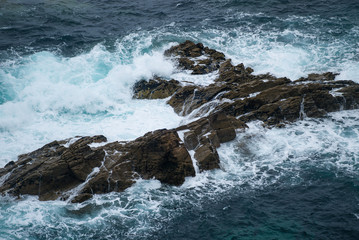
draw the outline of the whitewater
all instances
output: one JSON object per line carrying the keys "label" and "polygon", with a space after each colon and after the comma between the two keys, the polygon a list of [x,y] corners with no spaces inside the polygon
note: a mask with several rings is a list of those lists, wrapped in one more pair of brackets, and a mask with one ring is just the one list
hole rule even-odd
{"label": "whitewater", "polygon": [[[322,14],[300,9],[289,11],[281,1],[274,1],[279,9],[263,5],[256,11],[257,1],[218,1],[199,3],[192,1],[169,1],[154,10],[146,4],[138,8],[129,3],[101,3],[70,1],[34,1],[33,5],[6,3],[0,10],[0,18],[5,19],[0,27],[3,37],[0,43],[0,168],[12,161],[16,161],[18,155],[33,151],[52,141],[82,136],[105,135],[109,142],[131,140],[157,129],[177,127],[192,120],[192,116],[178,116],[164,100],[137,100],[131,95],[134,82],[160,76],[168,80],[175,79],[185,84],[192,82],[199,85],[210,85],[218,74],[194,75],[179,70],[175,64],[162,55],[166,49],[187,39],[198,42],[222,52],[236,64],[242,63],[254,69],[255,74],[270,73],[277,77],[287,77],[294,80],[314,72],[320,73],[330,71],[340,73],[335,80],[352,80],[359,83],[359,13],[348,8],[359,9],[355,1],[335,5],[339,14],[329,14],[332,7],[321,2]],[[222,169],[203,172],[189,178],[179,187],[164,185],[157,180],[138,180],[136,184],[123,192],[98,195],[86,202],[73,204],[58,200],[43,202],[32,196],[22,196],[20,200],[10,196],[0,196],[0,239],[269,239],[355,239],[359,232],[359,110],[348,110],[330,114],[322,119],[305,118],[283,128],[264,128],[260,122],[251,122],[248,129],[237,133],[236,139],[218,148]],[[107,21],[93,13],[92,5],[99,7],[98,15],[111,13],[115,5],[121,14],[122,23]],[[13,16],[35,20],[27,25],[19,20],[12,24],[6,19]],[[42,16],[49,22],[42,26],[43,36],[39,36],[35,29]],[[29,44],[12,38],[22,33],[31,40]],[[83,30],[89,25],[95,26],[105,29],[102,38],[100,29]],[[129,27],[121,32],[116,29],[127,23]],[[65,13],[59,21],[56,17],[61,11]],[[205,7],[208,13],[196,12]],[[71,11],[78,13],[80,17],[72,16]],[[62,24],[66,25],[66,31],[61,29]],[[91,19],[86,12],[94,14]]]}

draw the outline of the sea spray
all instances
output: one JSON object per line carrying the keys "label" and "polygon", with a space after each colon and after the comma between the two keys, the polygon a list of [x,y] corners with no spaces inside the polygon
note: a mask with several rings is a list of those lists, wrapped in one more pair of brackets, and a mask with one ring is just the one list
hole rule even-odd
{"label": "sea spray", "polygon": [[0,118],[0,138],[3,143],[1,158],[1,164],[4,165],[22,152],[28,152],[48,142],[80,135],[90,135],[103,134],[107,136],[110,141],[134,139],[149,131],[159,128],[169,128],[178,126],[180,119],[163,100],[138,100],[132,99],[132,86],[134,82],[143,79],[148,79],[156,75],[169,77],[173,70],[173,64],[163,58],[162,52],[156,52],[135,57],[132,63],[123,65],[117,64],[118,58],[97,45],[91,52],[72,58],[61,58],[49,52],[38,53],[22,59],[22,63],[8,68],[9,76],[4,80],[11,83],[16,81],[13,91],[17,93],[14,99],[9,99],[0,106],[0,114],[4,117]]}

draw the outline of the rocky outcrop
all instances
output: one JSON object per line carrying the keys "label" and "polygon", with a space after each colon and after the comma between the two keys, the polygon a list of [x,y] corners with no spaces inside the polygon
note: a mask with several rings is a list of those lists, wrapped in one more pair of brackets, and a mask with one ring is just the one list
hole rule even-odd
{"label": "rocky outcrop", "polygon": [[115,191],[122,191],[131,186],[137,178],[150,179],[154,178],[159,180],[163,183],[178,185],[182,184],[187,176],[194,176],[195,172],[190,156],[174,130],[157,130],[130,142],[115,142],[97,147],[91,147],[92,143],[106,142],[105,136],[85,137],[64,141],[55,141],[33,152],[19,156],[19,160],[1,170],[0,175],[4,183],[0,188],[0,192],[6,192],[16,196],[24,194],[38,195],[40,200],[51,200],[59,198],[64,200],[68,199],[74,202],[87,200],[94,194]]}
{"label": "rocky outcrop", "polygon": [[180,185],[184,182],[186,177],[195,176],[195,168],[203,171],[220,168],[220,161],[217,151],[221,144],[235,139],[237,131],[244,131],[249,121],[260,120],[266,126],[276,126],[281,127],[288,123],[310,117],[323,117],[329,112],[359,108],[359,84],[352,81],[334,81],[336,73],[312,74],[294,81],[287,78],[278,78],[269,74],[255,75],[252,69],[241,64],[233,65],[231,59],[226,59],[224,54],[199,44],[187,41],[165,51],[165,55],[177,63],[179,68],[197,74],[216,73],[217,77],[213,83],[207,86],[198,86],[187,82],[183,85],[174,79],[169,81],[156,77],[148,81],[142,79],[133,86],[133,98],[146,99],[168,98],[167,102],[177,114],[193,120],[186,124],[170,130],[164,129],[151,132],[133,141],[107,143],[105,136],[82,137],[52,142],[33,152],[19,156],[18,161],[9,163],[0,170],[0,192],[18,196],[25,194],[38,195],[40,200],[62,199],[74,202],[82,202],[97,194],[115,191],[120,192],[131,186],[138,178],[149,179],[155,178],[165,184]]}
{"label": "rocky outcrop", "polygon": [[286,78],[275,78],[271,76],[253,76],[251,80],[247,79],[243,81],[240,76],[229,83],[220,82],[217,78],[218,83],[212,84],[206,87],[194,86],[186,86],[180,89],[169,99],[168,104],[172,106],[175,112],[183,116],[190,115],[194,117],[199,117],[210,112],[221,112],[236,117],[245,122],[256,120],[261,120],[267,125],[276,125],[282,123],[292,122],[305,116],[310,117],[321,117],[330,112],[341,110],[357,108],[358,103],[356,90],[359,85],[351,81],[329,81],[313,82],[312,80],[293,82]]}
{"label": "rocky outcrop", "polygon": [[180,68],[186,70],[191,70],[193,74],[206,74],[217,70],[220,68],[220,64],[226,59],[224,54],[213,49],[207,48],[209,47],[204,47],[202,43],[196,44],[190,41],[185,41],[184,43],[174,46],[164,52],[165,56],[170,57],[174,57],[175,60]]}
{"label": "rocky outcrop", "polygon": [[194,168],[189,154],[184,146],[181,142],[176,131],[163,129],[148,133],[142,137],[130,142],[118,142],[110,143],[102,147],[96,148],[96,150],[102,150],[106,155],[98,172],[91,177],[76,194],[77,198],[84,196],[92,196],[92,194],[97,194],[115,191],[119,192],[124,190],[133,184],[137,178],[148,179],[155,178],[166,184],[177,185],[181,185],[187,176],[195,176]]}
{"label": "rocky outcrop", "polygon": [[224,114],[220,112],[214,113],[207,117],[204,117],[198,120],[182,126],[176,129],[179,132],[183,134],[183,141],[188,151],[194,151],[194,157],[197,162],[200,171],[209,170],[219,168],[219,157],[216,149],[223,143],[233,140],[236,136],[236,130],[244,130],[247,126],[243,122],[233,117]]}
{"label": "rocky outcrop", "polygon": [[96,136],[94,137],[85,137],[78,139],[75,143],[68,147],[66,146],[67,141],[54,141],[31,153],[20,155],[18,161],[5,167],[0,173],[1,178],[3,178],[3,183],[0,187],[0,192],[7,192],[13,195],[19,195],[23,194],[38,195],[41,200],[56,199],[65,192],[75,187],[85,181],[94,168],[100,166],[105,154],[102,150],[93,150],[87,144],[106,141],[105,136]]}
{"label": "rocky outcrop", "polygon": [[[214,83],[208,86],[203,86],[187,85],[177,90],[168,101],[168,104],[172,106],[175,112],[183,116],[191,115],[193,117],[198,117],[215,112],[221,112],[227,115],[235,117],[246,123],[250,121],[257,120],[263,121],[265,125],[272,126],[274,125],[279,126],[283,124],[307,117],[322,117],[329,112],[357,108],[359,103],[357,98],[359,93],[355,92],[359,85],[351,81],[333,81],[338,74],[329,72],[321,74],[314,73],[294,81],[287,78],[277,78],[269,74],[253,75],[253,69],[240,64],[234,66],[230,59],[221,58],[218,70],[218,76]],[[168,56],[179,56],[188,60],[204,52],[197,50],[202,48],[193,43],[187,41],[184,43],[173,47],[166,52]]]}
{"label": "rocky outcrop", "polygon": [[169,81],[156,77],[156,78],[148,80],[150,81],[142,80],[141,80],[135,83],[133,87],[133,94],[134,98],[141,99],[161,99],[166,98],[172,95],[180,88],[180,84],[178,81],[174,80],[173,79]]}

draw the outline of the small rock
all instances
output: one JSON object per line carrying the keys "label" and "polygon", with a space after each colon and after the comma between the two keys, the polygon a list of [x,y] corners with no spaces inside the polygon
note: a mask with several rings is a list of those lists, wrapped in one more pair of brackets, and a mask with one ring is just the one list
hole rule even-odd
{"label": "small rock", "polygon": [[235,129],[232,127],[227,127],[229,128],[225,128],[217,130],[216,131],[217,135],[220,143],[223,143],[228,142],[234,139],[235,139],[236,135]]}
{"label": "small rock", "polygon": [[215,148],[214,148],[208,144],[204,145],[203,145],[197,149],[194,156],[196,159],[198,163],[200,171],[216,169],[219,168],[219,157],[217,152]]}
{"label": "small rock", "polygon": [[184,143],[187,149],[187,150],[191,150],[195,149],[198,145],[199,144],[198,137],[194,132],[195,131],[189,131],[184,133]]}
{"label": "small rock", "polygon": [[333,81],[337,75],[339,75],[338,73],[328,72],[321,74],[314,73],[308,74],[309,75],[305,78],[303,77],[295,81],[295,82],[312,81]]}
{"label": "small rock", "polygon": [[148,81],[145,80],[137,81],[133,87],[133,94],[134,98],[141,99],[161,99],[166,98],[172,95],[180,88],[180,84],[178,81],[174,80],[173,79],[169,81],[157,77],[154,79],[152,79]]}

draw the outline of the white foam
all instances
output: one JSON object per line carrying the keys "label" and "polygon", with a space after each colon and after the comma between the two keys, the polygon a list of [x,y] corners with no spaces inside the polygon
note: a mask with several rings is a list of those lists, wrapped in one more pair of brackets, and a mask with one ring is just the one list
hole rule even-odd
{"label": "white foam", "polygon": [[8,173],[0,177],[0,188],[2,186],[7,179],[11,176],[11,172]]}
{"label": "white foam", "polygon": [[255,97],[262,92],[257,92],[249,94],[249,96],[247,97],[251,98]]}
{"label": "white foam", "polygon": [[170,77],[174,67],[172,63],[164,58],[161,50],[139,55],[131,58],[133,61],[123,61],[120,52],[111,53],[105,50],[101,45],[97,45],[88,53],[70,58],[59,57],[49,52],[42,52],[34,54],[19,60],[19,64],[12,64],[2,70],[6,72],[4,81],[11,83],[16,96],[13,100],[0,105],[0,140],[1,144],[0,155],[0,166],[4,165],[11,160],[16,160],[17,155],[34,150],[49,142],[77,136],[104,134],[110,141],[121,140],[130,140],[140,136],[149,131],[161,128],[170,128],[178,126],[181,118],[175,114],[171,107],[165,104],[165,100],[132,100],[132,84],[141,79],[148,79],[155,75]]}
{"label": "white foam", "polygon": [[[197,176],[199,173],[199,169],[197,161],[195,157],[194,156],[194,150],[192,150],[188,151],[188,152],[191,158],[193,167],[194,167],[195,173]],[[181,131],[177,131],[179,137],[181,140],[183,144],[184,142],[184,133],[187,131],[185,130]]]}
{"label": "white foam", "polygon": [[75,137],[70,139],[69,139],[67,143],[63,145],[64,147],[68,148],[74,143],[82,137]]}
{"label": "white foam", "polygon": [[353,80],[359,83],[359,79],[358,75],[359,71],[359,62],[357,61],[350,61],[350,60],[340,64],[340,75],[339,75],[335,78],[338,80]]}
{"label": "white foam", "polygon": [[[278,77],[287,77],[293,80],[306,76],[310,73],[317,72],[325,72],[329,71],[342,73],[336,79],[341,79],[359,81],[358,73],[357,48],[353,39],[357,38],[359,31],[355,27],[348,32],[347,39],[342,39],[334,38],[330,40],[320,37],[322,28],[315,28],[316,24],[322,25],[326,24],[325,20],[315,16],[309,17],[291,16],[286,19],[281,19],[277,17],[278,21],[299,23],[306,24],[311,23],[310,26],[314,29],[293,29],[289,28],[279,31],[270,27],[266,30],[261,29],[263,26],[252,28],[248,32],[247,26],[239,26],[238,28],[224,29],[205,28],[200,31],[186,32],[187,38],[195,41],[201,42],[205,45],[222,52],[236,64],[242,63],[254,69],[254,74],[264,74],[269,72]],[[233,13],[227,18],[242,19],[256,17],[256,14]]]}
{"label": "white foam", "polygon": [[91,148],[95,148],[103,146],[109,143],[107,142],[102,142],[98,143],[94,142],[90,144],[87,145]]}
{"label": "white foam", "polygon": [[67,202],[70,203],[80,192],[85,186],[88,182],[100,172],[100,168],[99,167],[95,167],[87,177],[85,181],[74,188],[68,191],[63,194],[64,196],[68,196]]}
{"label": "white foam", "polygon": [[193,75],[192,76],[191,71],[177,71],[173,73],[170,77],[179,81],[184,85],[192,85],[207,86],[213,83],[214,83],[214,81],[218,76],[218,71],[215,71],[211,73],[202,75]]}

